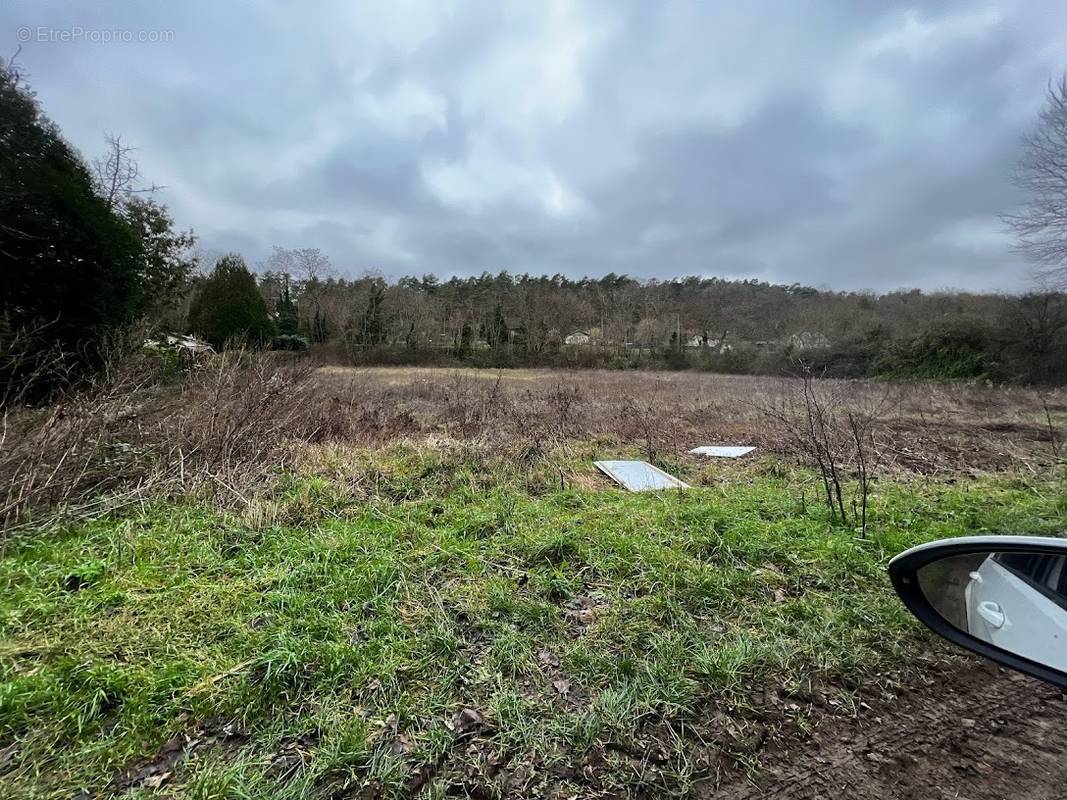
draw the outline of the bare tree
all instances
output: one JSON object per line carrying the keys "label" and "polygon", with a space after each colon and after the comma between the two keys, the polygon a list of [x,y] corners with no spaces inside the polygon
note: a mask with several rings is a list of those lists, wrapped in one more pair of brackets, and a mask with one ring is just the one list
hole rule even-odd
{"label": "bare tree", "polygon": [[105,138],[107,145],[107,155],[103,158],[94,159],[92,163],[97,190],[107,203],[110,209],[114,209],[121,203],[129,199],[133,194],[154,192],[162,188],[153,183],[145,189],[138,186],[140,175],[139,165],[132,155],[136,149],[123,143],[121,136],[108,133]]}
{"label": "bare tree", "polygon": [[1017,214],[1005,216],[1005,222],[1017,237],[1016,249],[1039,266],[1038,276],[1046,282],[1067,287],[1067,73],[1054,82],[1049,82],[1045,105],[1034,130],[1025,136],[1023,142],[1024,151],[1013,172],[1012,182],[1028,195],[1028,200]]}
{"label": "bare tree", "polygon": [[196,264],[195,273],[203,276],[210,275],[218,261],[226,255],[224,251],[214,248],[206,248],[198,241],[193,247],[191,251],[191,260]]}
{"label": "bare tree", "polygon": [[288,274],[295,279],[302,282],[322,282],[332,276],[334,271],[328,257],[317,248],[286,248],[274,245],[271,255],[262,263],[261,270]]}
{"label": "bare tree", "polygon": [[305,330],[309,330],[316,341],[323,341],[327,330],[338,325],[341,317],[329,303],[324,303],[328,281],[336,274],[328,257],[317,248],[286,248],[275,245],[270,256],[258,266],[263,275],[284,276],[284,280],[292,280],[292,292],[298,304],[301,323]]}
{"label": "bare tree", "polygon": [[16,62],[24,47],[19,44],[14,53],[7,59],[6,63],[0,57],[0,65],[6,69],[12,80],[16,85],[20,84],[25,76],[24,69]]}
{"label": "bare tree", "polygon": [[119,202],[132,190],[139,176],[139,166],[131,155],[133,148],[124,144],[119,136],[108,134],[105,138],[108,145],[107,155],[103,158],[94,159],[93,166],[98,189],[110,208],[114,209]]}
{"label": "bare tree", "polygon": [[327,280],[335,273],[328,257],[321,252],[319,248],[298,248],[291,251],[295,267],[295,273],[302,280],[312,282],[321,282]]}

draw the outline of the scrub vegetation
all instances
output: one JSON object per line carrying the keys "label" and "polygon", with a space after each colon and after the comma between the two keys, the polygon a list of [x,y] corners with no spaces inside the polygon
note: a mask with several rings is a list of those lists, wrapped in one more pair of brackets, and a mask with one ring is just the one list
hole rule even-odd
{"label": "scrub vegetation", "polygon": [[[997,531],[1060,533],[1067,518],[1062,468],[1051,447],[1064,416],[1061,397],[956,386],[897,399],[873,427],[866,531],[821,503],[822,482],[797,449],[774,450],[775,418],[801,387],[858,413],[885,397],[885,385],[765,382],[757,399],[748,380],[712,376],[632,374],[628,398],[614,391],[618,373],[458,373],[430,370],[312,371],[306,364],[231,353],[211,358],[176,383],[159,384],[150,361],[112,371],[123,387],[72,399],[64,412],[12,419],[24,436],[48,429],[53,445],[92,402],[97,427],[80,428],[65,462],[85,464],[69,487],[54,452],[20,468],[53,473],[54,490],[9,511],[0,566],[0,785],[10,797],[268,797],[681,795],[740,771],[759,771],[760,753],[776,741],[858,713],[872,693],[891,692],[952,655],[928,642],[893,596],[883,569],[891,555],[928,538]],[[590,462],[603,457],[649,458],[693,486],[684,492],[628,495],[598,474]],[[730,432],[730,441],[769,443],[744,460],[708,462],[685,454],[687,447]],[[987,415],[985,437],[953,438],[949,417],[928,414],[970,406]],[[847,459],[840,468],[847,493],[859,475]],[[932,445],[937,424],[947,457]],[[888,445],[891,431],[913,432]],[[1047,406],[1052,428],[1039,425]]]}

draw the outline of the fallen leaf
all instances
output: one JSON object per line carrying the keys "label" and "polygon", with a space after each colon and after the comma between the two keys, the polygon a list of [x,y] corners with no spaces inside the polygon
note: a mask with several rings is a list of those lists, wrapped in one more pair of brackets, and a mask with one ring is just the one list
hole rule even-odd
{"label": "fallen leaf", "polygon": [[560,660],[555,654],[548,650],[541,650],[538,654],[538,660],[543,665],[551,667],[558,667],[560,664]]}
{"label": "fallen leaf", "polygon": [[552,685],[560,695],[566,697],[569,693],[571,689],[571,683],[565,679],[554,680]]}
{"label": "fallen leaf", "polygon": [[455,714],[451,722],[450,729],[457,732],[464,733],[474,729],[483,724],[484,720],[483,716],[477,711],[471,708],[463,708]]}

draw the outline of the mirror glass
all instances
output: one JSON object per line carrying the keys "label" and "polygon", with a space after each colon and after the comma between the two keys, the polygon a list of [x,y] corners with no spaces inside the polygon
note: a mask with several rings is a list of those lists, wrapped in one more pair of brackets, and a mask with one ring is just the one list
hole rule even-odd
{"label": "mirror glass", "polygon": [[1067,672],[1067,555],[1035,552],[987,552],[949,556],[921,567],[916,573],[921,591],[936,611],[951,625],[976,638],[1049,667]]}

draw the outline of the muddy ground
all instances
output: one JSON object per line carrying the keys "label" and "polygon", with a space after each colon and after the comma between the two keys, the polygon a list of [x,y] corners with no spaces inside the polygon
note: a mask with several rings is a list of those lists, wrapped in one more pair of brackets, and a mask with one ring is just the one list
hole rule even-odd
{"label": "muddy ground", "polygon": [[973,660],[962,670],[944,669],[931,676],[928,685],[901,692],[896,700],[870,698],[867,709],[854,719],[828,719],[811,737],[792,737],[770,746],[760,756],[760,765],[753,779],[736,771],[717,785],[704,786],[699,797],[730,799],[784,797],[799,800],[830,797],[880,800],[934,798],[1028,798],[1036,800],[1067,797],[1067,697],[1060,690],[1031,678]]}
{"label": "muddy ground", "polygon": [[[760,798],[879,800],[1003,799],[1052,800],[1067,796],[1067,695],[1052,686],[969,657],[933,667],[909,689],[859,691],[856,715],[829,706],[809,705],[815,728],[804,733],[781,723],[793,700],[776,695],[750,714],[729,719],[715,713],[695,724],[691,752],[703,765],[704,777],[678,784],[654,736],[567,756],[551,765],[510,762],[486,742],[493,726],[479,715],[470,726],[460,726],[455,748],[411,775],[405,796],[448,796],[482,798],[642,798],[687,796],[704,800],[753,800]],[[205,728],[171,739],[155,757],[127,765],[103,791],[74,793],[75,800],[120,796],[135,788],[156,785],[206,751],[231,758],[249,743],[237,721],[214,720]],[[269,759],[282,781],[297,774],[314,737],[289,742]],[[324,797],[368,799],[381,796],[380,786],[339,783],[317,787]],[[629,789],[608,788],[602,780],[628,762],[637,779]],[[722,738],[702,739],[718,727]],[[717,727],[716,716],[726,723]]]}
{"label": "muddy ground", "polygon": [[[1054,687],[974,658],[949,658],[905,689],[859,691],[856,715],[817,702],[806,704],[814,726],[803,734],[786,721],[785,709],[795,706],[795,698],[777,696],[749,714],[729,716],[711,712],[682,733],[689,741],[689,756],[703,776],[679,781],[653,730],[635,740],[571,755],[551,766],[510,762],[491,756],[477,732],[432,768],[432,782],[449,796],[485,798],[626,798],[691,797],[703,800],[753,800],[760,798],[879,800],[1004,799],[1051,800],[1067,796],[1067,695]],[[635,780],[629,788],[607,787],[601,779],[625,773],[628,767]],[[337,797],[376,797],[373,786]],[[411,786],[413,797],[428,784],[423,774]]]}

